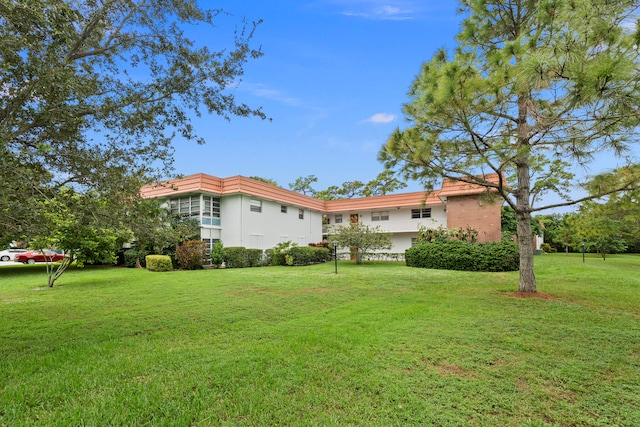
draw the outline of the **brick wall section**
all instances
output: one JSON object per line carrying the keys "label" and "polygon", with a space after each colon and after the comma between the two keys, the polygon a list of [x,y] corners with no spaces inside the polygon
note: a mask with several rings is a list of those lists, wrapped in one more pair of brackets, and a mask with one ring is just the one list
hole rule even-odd
{"label": "brick wall section", "polygon": [[479,231],[479,242],[501,241],[501,202],[491,204],[482,200],[480,195],[468,195],[466,196],[449,196],[447,199],[447,226],[449,229],[454,228],[465,228],[470,227]]}

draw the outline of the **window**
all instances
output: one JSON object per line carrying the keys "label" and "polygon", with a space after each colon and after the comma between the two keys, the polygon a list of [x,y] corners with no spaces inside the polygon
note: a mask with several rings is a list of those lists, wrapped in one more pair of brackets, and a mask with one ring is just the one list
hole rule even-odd
{"label": "window", "polygon": [[281,213],[287,213],[287,206],[285,205],[281,205]]}
{"label": "window", "polygon": [[379,212],[372,212],[371,216],[371,220],[374,221],[380,221],[389,220],[389,212],[387,211],[381,211]]}
{"label": "window", "polygon": [[430,218],[431,216],[431,208],[423,208],[421,209],[412,209],[411,212],[411,218],[413,219],[426,218]]}
{"label": "window", "polygon": [[220,199],[216,197],[207,196],[203,196],[202,221],[202,225],[220,225]]}
{"label": "window", "polygon": [[413,237],[412,239],[411,237],[411,247],[414,247],[415,246],[417,242],[417,238]]}
{"label": "window", "polygon": [[303,209],[299,209],[298,212],[298,216],[300,220],[304,219],[304,211]]}
{"label": "window", "polygon": [[250,207],[250,211],[260,213],[262,210],[262,201],[258,200],[253,200],[253,199],[249,201]]}
{"label": "window", "polygon": [[200,224],[207,225],[220,225],[220,198],[216,197],[195,195],[171,199],[168,201],[169,210],[172,215],[177,215],[189,217],[198,220]]}
{"label": "window", "polygon": [[335,215],[335,223],[337,224],[342,223],[342,214],[337,214],[339,215]]}

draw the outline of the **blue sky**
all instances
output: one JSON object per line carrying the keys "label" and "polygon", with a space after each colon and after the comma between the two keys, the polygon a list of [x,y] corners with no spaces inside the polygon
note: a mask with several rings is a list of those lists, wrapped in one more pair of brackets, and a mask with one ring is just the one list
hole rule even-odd
{"label": "blue sky", "polygon": [[[313,186],[318,190],[355,180],[368,182],[384,169],[377,159],[377,153],[395,127],[404,125],[401,107],[408,99],[406,94],[421,66],[440,47],[453,47],[460,21],[455,2],[354,0],[248,1],[227,0],[215,3],[233,15],[222,19],[220,30],[231,31],[225,26],[245,16],[249,21],[264,20],[255,33],[255,44],[261,46],[264,56],[247,64],[242,82],[235,90],[237,100],[263,109],[272,120],[232,118],[230,122],[210,115],[194,122],[199,133],[207,140],[206,145],[177,141],[175,158],[177,172],[185,175],[201,172],[223,177],[238,175],[262,177],[272,179],[285,188],[299,176],[315,175],[319,181]],[[208,30],[197,35],[201,43],[228,35]],[[422,188],[414,182],[407,190],[417,191]]]}
{"label": "blue sky", "polygon": [[[207,140],[206,145],[199,146],[190,142],[176,141],[175,172],[186,175],[201,172],[221,177],[240,175],[272,179],[285,188],[300,176],[315,175],[319,181],[312,186],[317,190],[355,180],[368,182],[384,169],[377,159],[379,150],[396,127],[406,127],[401,105],[408,101],[407,93],[423,62],[429,60],[439,48],[453,48],[462,18],[456,11],[456,1],[396,0],[304,0],[294,1],[222,0],[214,3],[231,15],[221,17],[219,29],[199,29],[195,36],[200,43],[226,47],[235,26],[243,16],[249,21],[263,20],[255,34],[254,46],[261,46],[264,56],[247,64],[242,81],[234,90],[237,100],[253,107],[261,106],[272,121],[262,121],[256,118],[232,118],[230,122],[215,116],[202,117],[194,122],[199,134]],[[594,174],[617,166],[609,159],[601,158],[589,173]],[[414,181],[403,191],[419,191],[423,187]]]}

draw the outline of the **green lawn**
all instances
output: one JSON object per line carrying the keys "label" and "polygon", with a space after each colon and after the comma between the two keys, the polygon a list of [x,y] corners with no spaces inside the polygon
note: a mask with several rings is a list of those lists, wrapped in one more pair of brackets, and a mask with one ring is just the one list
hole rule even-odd
{"label": "green lawn", "polygon": [[473,273],[415,269],[394,263],[339,264],[337,276],[332,263],[306,267],[279,267],[154,273],[138,269],[92,267],[65,273],[54,288],[48,290],[42,265],[0,267],[0,426],[42,425],[125,426],[351,426],[485,425],[490,426],[640,426],[640,255],[616,255],[603,261],[591,254],[584,264],[580,255],[553,254],[535,257],[539,291],[555,298],[515,298],[511,293],[517,289],[517,273]]}

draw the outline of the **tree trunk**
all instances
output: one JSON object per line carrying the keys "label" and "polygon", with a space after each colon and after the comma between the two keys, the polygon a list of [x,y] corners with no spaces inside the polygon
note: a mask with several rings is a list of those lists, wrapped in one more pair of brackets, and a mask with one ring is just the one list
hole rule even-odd
{"label": "tree trunk", "polygon": [[534,271],[533,238],[530,221],[530,216],[529,212],[516,212],[516,218],[519,252],[519,268],[520,272],[519,287],[519,292],[536,292],[536,280]]}
{"label": "tree trunk", "polygon": [[530,219],[531,215],[530,196],[531,183],[530,162],[529,127],[527,120],[529,105],[529,100],[527,96],[519,96],[518,101],[518,120],[517,131],[519,156],[515,160],[517,176],[516,205],[515,209],[520,262],[519,292],[537,292],[534,269],[534,257],[533,253],[534,245]]}

